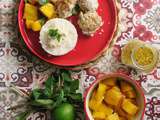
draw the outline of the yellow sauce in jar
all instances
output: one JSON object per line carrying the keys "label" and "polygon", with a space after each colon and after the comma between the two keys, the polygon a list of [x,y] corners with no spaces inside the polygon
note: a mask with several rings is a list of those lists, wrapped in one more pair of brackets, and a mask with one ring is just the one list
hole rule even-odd
{"label": "yellow sauce in jar", "polygon": [[133,57],[135,61],[137,64],[142,66],[149,65],[154,61],[154,56],[152,50],[150,48],[143,46],[145,47],[140,47],[134,52]]}

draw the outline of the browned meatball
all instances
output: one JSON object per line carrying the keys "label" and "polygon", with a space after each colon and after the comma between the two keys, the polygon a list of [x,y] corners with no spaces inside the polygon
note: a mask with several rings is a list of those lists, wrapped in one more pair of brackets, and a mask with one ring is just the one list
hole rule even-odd
{"label": "browned meatball", "polygon": [[102,19],[97,13],[96,11],[90,11],[84,14],[82,12],[80,13],[80,17],[78,21],[79,26],[82,30],[83,33],[87,35],[93,35],[102,25],[103,24]]}

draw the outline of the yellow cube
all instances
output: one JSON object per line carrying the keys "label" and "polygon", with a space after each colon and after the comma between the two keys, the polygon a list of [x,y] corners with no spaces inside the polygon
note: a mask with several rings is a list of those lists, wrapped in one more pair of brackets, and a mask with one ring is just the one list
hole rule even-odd
{"label": "yellow cube", "polygon": [[119,114],[115,113],[111,115],[106,118],[105,120],[120,120],[118,115]]}
{"label": "yellow cube", "polygon": [[93,118],[96,119],[105,119],[105,117],[106,117],[104,112],[93,112]]}
{"label": "yellow cube", "polygon": [[40,31],[42,26],[41,21],[42,20],[39,20],[35,21],[32,25],[32,30],[35,31]]}
{"label": "yellow cube", "polygon": [[46,4],[40,7],[40,10],[42,13],[43,14],[49,19],[56,17],[56,11],[54,5],[50,3],[46,3]]}
{"label": "yellow cube", "polygon": [[108,78],[102,82],[108,86],[115,86],[117,81],[116,78]]}
{"label": "yellow cube", "polygon": [[121,92],[120,88],[117,86],[115,86],[111,89],[114,89],[118,91],[119,92]]}
{"label": "yellow cube", "polygon": [[99,107],[99,106],[102,104],[98,102],[94,99],[91,99],[89,102],[89,108],[92,110],[96,111]]}
{"label": "yellow cube", "polygon": [[29,20],[33,20],[34,21],[38,20],[38,10],[36,6],[35,8],[35,6],[28,3],[26,3],[25,6],[24,10],[24,14],[23,18]]}
{"label": "yellow cube", "polygon": [[104,96],[106,92],[107,86],[105,84],[99,83],[96,95],[96,99],[98,102],[102,102],[104,98]]}
{"label": "yellow cube", "polygon": [[121,80],[120,84],[122,92],[125,92],[133,90],[133,88],[128,82],[122,81]]}
{"label": "yellow cube", "polygon": [[97,111],[102,112],[104,112],[106,116],[108,116],[112,114],[113,113],[113,109],[112,108],[107,106],[103,103],[98,107]]}
{"label": "yellow cube", "polygon": [[32,24],[35,22],[32,20],[25,19],[27,20],[25,21],[27,29],[31,29],[32,28]]}
{"label": "yellow cube", "polygon": [[119,117],[119,120],[128,120],[124,117]]}
{"label": "yellow cube", "polygon": [[123,97],[123,94],[122,96],[121,92],[118,91],[112,88],[113,89],[111,89],[106,92],[104,100],[107,104],[115,106],[119,106],[118,105]]}
{"label": "yellow cube", "polygon": [[138,109],[139,108],[130,101],[126,99],[124,99],[122,103],[122,108],[124,111],[130,115],[135,115],[137,113]]}
{"label": "yellow cube", "polygon": [[134,90],[130,90],[130,91],[125,92],[125,96],[128,98],[136,98],[136,92]]}

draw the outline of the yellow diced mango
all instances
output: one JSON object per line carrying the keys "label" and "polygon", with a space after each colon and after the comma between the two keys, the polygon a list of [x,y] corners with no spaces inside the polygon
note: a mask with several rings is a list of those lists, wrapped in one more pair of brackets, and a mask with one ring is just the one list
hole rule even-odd
{"label": "yellow diced mango", "polygon": [[120,84],[122,92],[125,92],[133,90],[133,88],[128,82],[122,81],[121,80]]}
{"label": "yellow diced mango", "polygon": [[128,91],[124,93],[127,98],[136,98],[136,92],[133,90],[129,90],[131,91]]}
{"label": "yellow diced mango", "polygon": [[89,102],[89,108],[92,110],[96,111],[99,107],[99,106],[102,104],[98,102],[94,99],[91,99]]}
{"label": "yellow diced mango", "polygon": [[106,118],[105,120],[120,120],[118,115],[119,114],[115,113],[111,115]]}
{"label": "yellow diced mango", "polygon": [[119,117],[119,120],[128,120],[124,117]]}
{"label": "yellow diced mango", "polygon": [[115,86],[117,81],[116,78],[108,78],[102,82],[108,86]]}
{"label": "yellow diced mango", "polygon": [[106,92],[104,100],[107,104],[115,106],[119,106],[118,105],[123,97],[123,96],[120,91],[119,93],[118,91],[114,89],[111,89]]}
{"label": "yellow diced mango", "polygon": [[41,21],[42,20],[39,20],[35,21],[32,25],[32,30],[35,31],[40,31],[42,26]]}
{"label": "yellow diced mango", "polygon": [[49,19],[56,17],[56,11],[54,5],[50,3],[48,3],[40,7],[40,11]]}
{"label": "yellow diced mango", "polygon": [[121,92],[120,88],[117,86],[115,86],[111,89],[114,89],[118,91],[119,92]]}
{"label": "yellow diced mango", "polygon": [[130,115],[135,115],[137,113],[138,109],[139,108],[130,101],[126,99],[124,99],[122,103],[122,109]]}
{"label": "yellow diced mango", "polygon": [[32,20],[25,19],[27,20],[25,21],[27,29],[31,29],[32,28],[32,24],[35,22]]}
{"label": "yellow diced mango", "polygon": [[112,114],[113,113],[113,109],[112,108],[107,106],[103,103],[98,107],[97,111],[102,112],[104,112],[106,116],[108,116]]}
{"label": "yellow diced mango", "polygon": [[105,119],[105,117],[106,117],[104,112],[93,112],[93,118],[96,119]]}
{"label": "yellow diced mango", "polygon": [[38,20],[38,11],[37,7],[28,3],[25,3],[24,13],[24,17],[23,15],[24,19],[31,20],[35,21]]}
{"label": "yellow diced mango", "polygon": [[106,93],[107,86],[105,84],[99,83],[96,95],[96,99],[98,102],[102,102],[104,98],[104,94]]}

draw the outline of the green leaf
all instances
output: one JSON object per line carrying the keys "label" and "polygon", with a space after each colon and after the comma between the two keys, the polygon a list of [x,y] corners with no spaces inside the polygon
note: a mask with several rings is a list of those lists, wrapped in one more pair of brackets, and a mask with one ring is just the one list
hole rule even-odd
{"label": "green leaf", "polygon": [[75,91],[79,89],[79,80],[75,80],[71,82],[71,87],[70,85],[71,88],[72,93],[73,92],[77,92]]}
{"label": "green leaf", "polygon": [[45,23],[46,19],[45,18],[41,18],[40,21],[41,26],[43,26]]}
{"label": "green leaf", "polygon": [[25,0],[25,3],[29,2],[27,1],[29,0]]}
{"label": "green leaf", "polygon": [[23,112],[19,114],[14,118],[17,120],[26,120],[30,113],[28,112]]}
{"label": "green leaf", "polygon": [[54,101],[50,99],[38,99],[34,101],[32,101],[29,103],[33,106],[46,108],[51,109],[53,104],[54,104]]}
{"label": "green leaf", "polygon": [[43,5],[49,2],[49,0],[40,0],[38,1],[40,5]]}
{"label": "green leaf", "polygon": [[72,80],[70,72],[65,70],[62,70],[62,74],[61,72],[62,78],[63,80],[69,82],[73,81]]}
{"label": "green leaf", "polygon": [[72,97],[70,98],[76,101],[82,101],[82,94],[81,93],[78,93],[74,94],[70,94],[67,96]]}
{"label": "green leaf", "polygon": [[39,99],[42,95],[42,90],[40,89],[34,89],[31,94],[31,98],[35,99]]}
{"label": "green leaf", "polygon": [[55,84],[54,81],[54,77],[50,76],[52,77],[49,77],[45,83],[45,88],[44,93],[49,99],[52,95],[53,97],[54,88]]}

